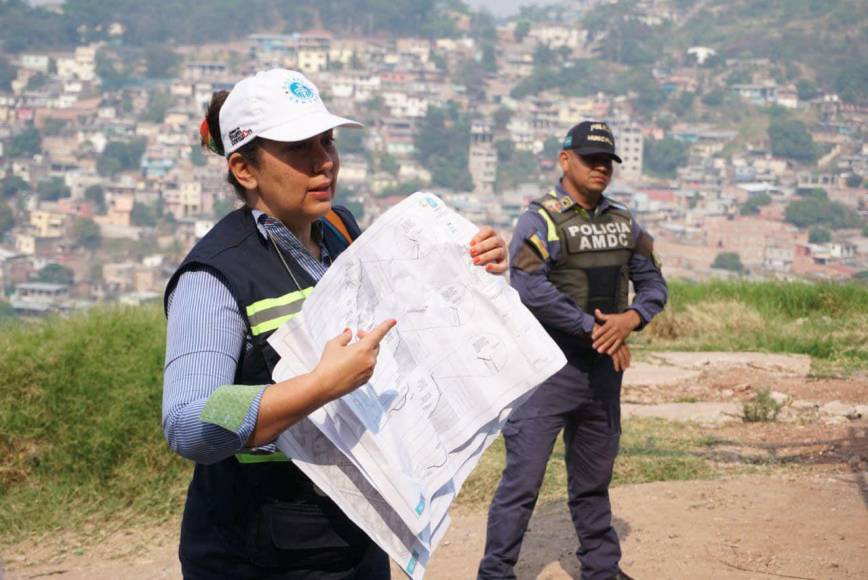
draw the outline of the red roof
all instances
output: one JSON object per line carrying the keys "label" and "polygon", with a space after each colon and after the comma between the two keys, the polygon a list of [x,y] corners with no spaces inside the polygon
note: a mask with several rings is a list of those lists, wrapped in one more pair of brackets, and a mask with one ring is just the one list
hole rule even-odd
{"label": "red roof", "polygon": [[662,202],[674,202],[675,200],[674,191],[667,189],[653,189],[649,190],[642,190],[648,197],[651,200]]}

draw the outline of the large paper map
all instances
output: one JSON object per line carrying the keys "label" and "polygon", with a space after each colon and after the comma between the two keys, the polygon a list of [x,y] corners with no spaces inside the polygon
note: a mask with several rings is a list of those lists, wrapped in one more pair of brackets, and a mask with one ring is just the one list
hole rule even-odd
{"label": "large paper map", "polygon": [[282,358],[273,375],[276,382],[313,370],[326,342],[346,328],[369,329],[388,317],[399,321],[382,342],[375,373],[367,384],[316,411],[279,437],[278,446],[413,578],[422,578],[428,559],[448,527],[448,508],[485,449],[494,440],[511,409],[525,399],[535,386],[560,369],[566,362],[560,350],[521,302],[504,277],[492,275],[472,264],[467,245],[478,228],[429,193],[415,193],[385,213],[337,259],[305,302],[301,314],[285,324],[269,340]]}

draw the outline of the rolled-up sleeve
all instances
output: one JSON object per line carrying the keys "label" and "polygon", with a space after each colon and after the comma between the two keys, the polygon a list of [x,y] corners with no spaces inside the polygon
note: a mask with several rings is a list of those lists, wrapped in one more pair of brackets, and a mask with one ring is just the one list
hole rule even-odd
{"label": "rolled-up sleeve", "polygon": [[200,463],[214,463],[241,451],[255,428],[264,386],[233,385],[239,358],[245,346],[246,326],[236,301],[223,281],[209,271],[189,271],[181,275],[168,301],[167,344],[164,372],[162,423],[165,438],[172,449],[182,456]]}
{"label": "rolled-up sleeve", "polygon": [[520,216],[510,245],[510,283],[517,290],[522,301],[542,324],[550,328],[574,335],[590,334],[594,325],[594,318],[577,306],[573,300],[554,286],[548,278],[553,262],[559,254],[560,247],[558,240],[549,240],[547,224],[541,215],[531,209]]}
{"label": "rolled-up sleeve", "polygon": [[668,298],[668,288],[653,248],[653,238],[633,219],[633,235],[636,247],[629,264],[630,278],[633,283],[635,294],[633,301],[629,308],[637,312],[641,319],[640,330],[665,308]]}

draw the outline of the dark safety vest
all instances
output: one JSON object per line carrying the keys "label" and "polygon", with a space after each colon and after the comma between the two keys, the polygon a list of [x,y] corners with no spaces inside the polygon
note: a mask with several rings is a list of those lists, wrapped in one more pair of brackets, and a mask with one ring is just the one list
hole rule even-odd
{"label": "dark safety vest", "polygon": [[591,315],[597,307],[604,313],[619,313],[627,310],[629,286],[629,263],[635,247],[632,231],[632,217],[629,211],[621,206],[613,205],[599,215],[593,216],[567,195],[560,197],[553,191],[533,202],[548,226],[547,241],[560,241],[561,252],[548,277],[554,286],[573,300],[577,306]]}
{"label": "dark safety vest", "polygon": [[[240,351],[234,383],[240,385],[260,385],[273,383],[271,375],[279,357],[266,340],[283,323],[298,314],[305,299],[312,291],[315,281],[290,255],[277,248],[273,242],[260,234],[250,209],[243,208],[232,212],[222,219],[194,247],[170,279],[165,294],[166,303],[183,272],[198,270],[210,271],[222,279],[237,302],[252,339],[252,349]],[[250,514],[262,503],[277,500],[296,501],[315,494],[311,481],[281,453],[267,454],[240,454],[209,465],[197,464],[189,491],[185,518],[205,513],[241,533]],[[331,256],[335,259],[361,232],[349,211],[337,205],[323,224],[323,241]]]}

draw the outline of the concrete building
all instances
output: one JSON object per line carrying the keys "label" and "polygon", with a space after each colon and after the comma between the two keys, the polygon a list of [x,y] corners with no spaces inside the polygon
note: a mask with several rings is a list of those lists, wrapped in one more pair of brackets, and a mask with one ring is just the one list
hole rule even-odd
{"label": "concrete building", "polygon": [[474,183],[474,194],[494,194],[494,184],[496,179],[497,163],[497,153],[494,144],[494,136],[491,124],[485,121],[474,121],[471,128],[471,140],[469,150],[469,158],[468,167]]}
{"label": "concrete building", "polygon": [[628,180],[637,180],[641,178],[642,172],[644,150],[643,135],[640,127],[628,119],[610,121],[609,124],[615,137],[616,149],[623,162],[616,170],[619,177]]}

